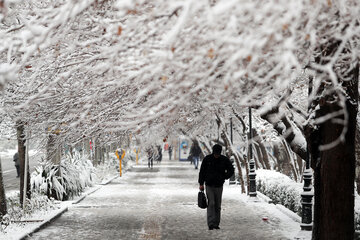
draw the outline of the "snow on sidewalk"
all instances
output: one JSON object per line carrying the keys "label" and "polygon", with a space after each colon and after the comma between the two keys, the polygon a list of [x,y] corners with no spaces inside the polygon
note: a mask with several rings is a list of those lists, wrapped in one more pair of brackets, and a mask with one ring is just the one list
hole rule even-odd
{"label": "snow on sidewalk", "polygon": [[[117,179],[90,195],[81,202],[73,206],[59,218],[46,228],[34,234],[30,239],[170,239],[176,240],[197,239],[293,239],[300,229],[299,225],[276,209],[275,205],[259,202],[249,201],[247,195],[242,195],[239,186],[225,184],[223,196],[221,230],[208,230],[206,222],[206,211],[197,207],[197,195],[198,191],[197,176],[198,172],[187,162],[165,161],[159,164],[154,164],[154,169],[149,169],[144,165],[136,166],[123,177]],[[268,217],[267,221],[263,221],[263,217]]]}

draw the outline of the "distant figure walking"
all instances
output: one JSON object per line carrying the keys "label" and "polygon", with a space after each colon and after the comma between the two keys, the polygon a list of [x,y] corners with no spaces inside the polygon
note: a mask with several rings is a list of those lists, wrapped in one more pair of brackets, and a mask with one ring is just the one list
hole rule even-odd
{"label": "distant figure walking", "polygon": [[190,152],[190,156],[191,156],[195,166],[195,169],[198,169],[199,159],[200,161],[200,156],[202,152],[197,141],[194,141],[191,147]]}
{"label": "distant figure walking", "polygon": [[13,160],[16,168],[17,174],[17,176],[15,177],[19,178],[20,176],[20,167],[19,156],[18,152],[16,152],[13,157]]}
{"label": "distant figure walking", "polygon": [[172,147],[171,144],[168,148],[169,158],[169,160],[171,160],[172,154]]}
{"label": "distant figure walking", "polygon": [[152,146],[151,146],[147,148],[146,151],[148,159],[148,168],[151,168],[152,170],[153,166],[154,154],[154,150]]}
{"label": "distant figure walking", "polygon": [[158,163],[162,161],[162,148],[159,144],[157,147],[157,151],[158,155],[157,153],[157,159],[156,159]]}
{"label": "distant figure walking", "polygon": [[212,147],[212,154],[206,156],[203,161],[200,168],[199,177],[198,181],[200,185],[199,187],[200,191],[204,191],[204,182],[206,186],[206,193],[208,201],[207,214],[207,222],[209,230],[220,229],[221,205],[222,198],[223,186],[225,179],[229,179],[234,173],[234,168],[232,164],[229,159],[225,156],[221,154],[222,149],[221,145],[217,144]]}

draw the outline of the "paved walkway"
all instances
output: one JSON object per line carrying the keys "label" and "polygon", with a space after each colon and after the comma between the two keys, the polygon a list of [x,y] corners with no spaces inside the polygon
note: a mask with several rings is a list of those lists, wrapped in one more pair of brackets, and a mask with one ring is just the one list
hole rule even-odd
{"label": "paved walkway", "polygon": [[[87,197],[81,202],[70,209],[46,228],[34,234],[30,239],[127,239],[161,239],[165,240],[216,239],[252,239],[289,239],[289,231],[295,231],[299,228],[289,219],[274,210],[264,203],[249,202],[247,196],[240,194],[240,187],[235,185],[230,186],[226,184],[224,190],[222,211],[221,230],[208,231],[206,223],[206,211],[196,206],[198,189],[197,178],[198,172],[187,162],[169,161],[165,159],[161,164],[154,164],[154,169],[148,169],[145,164],[136,166],[119,178]],[[269,217],[269,221],[262,221],[263,216]]]}

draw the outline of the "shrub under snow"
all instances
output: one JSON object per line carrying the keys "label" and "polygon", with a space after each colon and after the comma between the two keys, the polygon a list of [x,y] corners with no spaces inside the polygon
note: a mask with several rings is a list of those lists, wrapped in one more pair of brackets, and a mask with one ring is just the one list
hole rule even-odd
{"label": "shrub under snow", "polygon": [[[256,174],[257,190],[272,199],[275,204],[281,204],[301,216],[301,194],[303,190],[303,183],[298,183],[294,181],[285,175],[275,171],[271,170],[257,169]],[[354,210],[355,218],[355,230],[360,231],[360,196],[356,194],[355,201],[355,212]]]}
{"label": "shrub under snow", "polygon": [[282,204],[287,208],[301,216],[301,194],[303,190],[303,183],[298,183],[294,181],[287,176],[278,172],[271,170],[258,169],[256,172],[257,191],[259,191],[272,199],[275,204]]}
{"label": "shrub under snow", "polygon": [[31,174],[31,185],[33,190],[42,193],[46,194],[49,198],[52,197],[58,200],[68,200],[68,199],[78,195],[87,187],[92,185],[93,177],[92,177],[94,170],[92,163],[84,157],[82,157],[79,153],[75,153],[72,158],[69,154],[66,158],[61,159],[60,170],[60,175],[59,172],[59,166],[54,164],[50,162],[45,162],[36,167],[35,171]]}

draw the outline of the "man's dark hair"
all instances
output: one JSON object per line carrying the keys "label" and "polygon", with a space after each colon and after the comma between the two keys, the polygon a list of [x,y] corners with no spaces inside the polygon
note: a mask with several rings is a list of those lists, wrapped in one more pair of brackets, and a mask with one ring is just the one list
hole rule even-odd
{"label": "man's dark hair", "polygon": [[213,153],[214,154],[220,155],[222,150],[222,146],[218,144],[216,144],[212,147]]}

